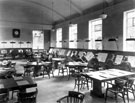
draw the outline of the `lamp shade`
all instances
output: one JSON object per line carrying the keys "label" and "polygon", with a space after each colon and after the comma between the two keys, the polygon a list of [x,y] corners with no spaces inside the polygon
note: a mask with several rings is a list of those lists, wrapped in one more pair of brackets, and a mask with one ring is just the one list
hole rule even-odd
{"label": "lamp shade", "polygon": [[9,43],[13,44],[15,43],[17,43],[13,41]]}
{"label": "lamp shade", "polygon": [[6,44],[8,42],[3,42],[5,41],[1,42],[2,44]]}
{"label": "lamp shade", "polygon": [[90,42],[90,40],[85,40],[85,42]]}
{"label": "lamp shade", "polygon": [[127,38],[126,41],[135,41],[135,38]]}
{"label": "lamp shade", "polygon": [[108,41],[117,41],[117,39],[115,38],[112,38],[108,39]]}
{"label": "lamp shade", "polygon": [[98,42],[101,42],[103,40],[101,39],[98,39],[94,41]]}
{"label": "lamp shade", "polygon": [[103,13],[99,16],[99,17],[103,19],[106,19],[107,18],[107,14]]}
{"label": "lamp shade", "polygon": [[25,43],[29,44],[32,42],[28,41]]}
{"label": "lamp shade", "polygon": [[24,43],[20,41],[20,42],[17,43],[22,44]]}

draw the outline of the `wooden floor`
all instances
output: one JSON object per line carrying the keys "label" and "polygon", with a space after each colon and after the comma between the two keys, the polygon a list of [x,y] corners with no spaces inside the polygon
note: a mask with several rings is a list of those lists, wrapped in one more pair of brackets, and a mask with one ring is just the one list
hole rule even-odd
{"label": "wooden floor", "polygon": [[[63,77],[64,76],[58,76],[58,72],[59,71],[55,70],[55,76],[53,79],[52,75],[50,79],[49,80],[48,76],[45,76],[45,78],[42,78],[42,76],[40,76],[34,79],[35,81],[38,85],[38,90],[37,103],[56,103],[56,102],[60,97],[65,96],[68,92],[69,91],[73,91],[71,90],[77,91],[77,89],[74,89],[74,78],[72,78],[69,80],[67,80],[67,76]],[[84,103],[104,103],[104,98],[99,98],[95,96],[91,96],[90,94],[90,90],[87,90],[87,88],[83,88],[79,91],[85,94],[85,96]],[[17,72],[21,72],[22,74],[23,70],[23,67],[20,65],[23,64],[27,61],[23,60],[16,61],[17,65],[16,66]],[[114,98],[110,98],[109,96],[107,103],[115,103],[115,102]],[[135,103],[135,100],[134,100],[132,95],[130,93],[130,102],[128,103]],[[118,98],[118,103],[123,103],[123,100],[120,98]],[[15,97],[14,100],[16,99]]]}

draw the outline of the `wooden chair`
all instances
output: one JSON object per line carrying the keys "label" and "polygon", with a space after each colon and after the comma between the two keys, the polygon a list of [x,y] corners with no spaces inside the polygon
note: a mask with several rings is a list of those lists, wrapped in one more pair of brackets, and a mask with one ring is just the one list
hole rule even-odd
{"label": "wooden chair", "polygon": [[23,66],[24,68],[24,76],[30,76],[30,73],[33,72],[32,67],[28,65]]}
{"label": "wooden chair", "polygon": [[49,67],[45,66],[41,66],[41,71],[40,71],[43,76],[44,79],[44,75],[48,75],[49,79],[50,79],[50,71],[51,71]]}
{"label": "wooden chair", "polygon": [[127,95],[128,103],[129,103],[129,92],[133,94],[134,100],[135,98],[135,85],[133,84],[134,82],[134,78],[128,78],[128,79],[125,86],[124,87],[126,91]]}
{"label": "wooden chair", "polygon": [[82,82],[82,87],[81,88],[85,86],[86,86],[89,91],[89,82],[91,85],[91,89],[93,86],[92,85],[92,81],[87,74],[81,74]]}
{"label": "wooden chair", "polygon": [[[106,103],[108,95],[108,92],[110,92],[114,94],[115,96],[116,103],[118,102],[117,97],[118,96],[122,97],[124,103],[127,103],[125,101],[125,97],[126,95],[128,99],[128,95],[126,87],[125,89],[126,85],[126,81],[125,84],[122,80],[121,83],[119,79],[119,82],[114,84],[110,83],[110,84],[113,86],[109,87],[109,83],[108,82],[105,96],[105,103]],[[119,95],[120,94],[122,95]]]}
{"label": "wooden chair", "polygon": [[73,91],[69,91],[67,96],[65,96],[61,98],[58,100],[57,99],[57,103],[63,103],[62,101],[64,101],[64,103],[78,103],[83,103],[84,96],[85,95],[79,92]]}
{"label": "wooden chair", "polygon": [[60,73],[64,76],[65,71],[66,72],[68,76],[68,70],[64,63],[63,62],[59,62],[58,65],[58,76]]}
{"label": "wooden chair", "polygon": [[29,86],[28,85],[25,89],[21,89],[19,93],[18,94],[18,103],[38,103],[36,102],[38,90],[37,88],[37,84],[33,84]]}
{"label": "wooden chair", "polygon": [[7,89],[4,89],[0,88],[0,103],[8,103],[9,97],[9,93]]}

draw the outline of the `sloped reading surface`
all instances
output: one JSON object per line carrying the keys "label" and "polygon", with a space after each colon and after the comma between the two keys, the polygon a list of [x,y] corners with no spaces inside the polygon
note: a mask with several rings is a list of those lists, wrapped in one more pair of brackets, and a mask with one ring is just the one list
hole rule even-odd
{"label": "sloped reading surface", "polygon": [[20,76],[21,77],[13,77],[15,81],[16,80],[20,80],[24,79]]}
{"label": "sloped reading surface", "polygon": [[123,56],[124,55],[117,55],[115,59],[115,63],[118,64],[120,64],[122,62]]}
{"label": "sloped reading surface", "polygon": [[25,80],[21,80],[23,81],[17,81],[17,85],[19,86],[29,84],[29,82]]}
{"label": "sloped reading surface", "polygon": [[101,62],[105,62],[108,55],[108,53],[98,53],[98,60]]}

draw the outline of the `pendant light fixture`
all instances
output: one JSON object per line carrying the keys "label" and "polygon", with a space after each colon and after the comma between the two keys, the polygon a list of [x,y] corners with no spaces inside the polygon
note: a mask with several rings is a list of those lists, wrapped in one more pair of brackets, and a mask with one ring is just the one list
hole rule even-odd
{"label": "pendant light fixture", "polygon": [[54,13],[53,15],[54,11],[54,7],[53,9],[54,3],[54,1],[52,0],[52,29],[53,33],[55,30],[55,26],[53,25],[54,19]]}
{"label": "pendant light fixture", "polygon": [[[69,14],[70,12],[69,19],[70,19],[71,19],[71,0],[69,0]],[[73,24],[72,23],[71,20],[70,20],[69,21],[69,26]]]}
{"label": "pendant light fixture", "polygon": [[107,14],[104,12],[105,6],[105,1],[103,0],[103,4],[101,5],[103,5],[103,9],[102,13],[99,17],[103,19],[106,19],[107,18]]}

